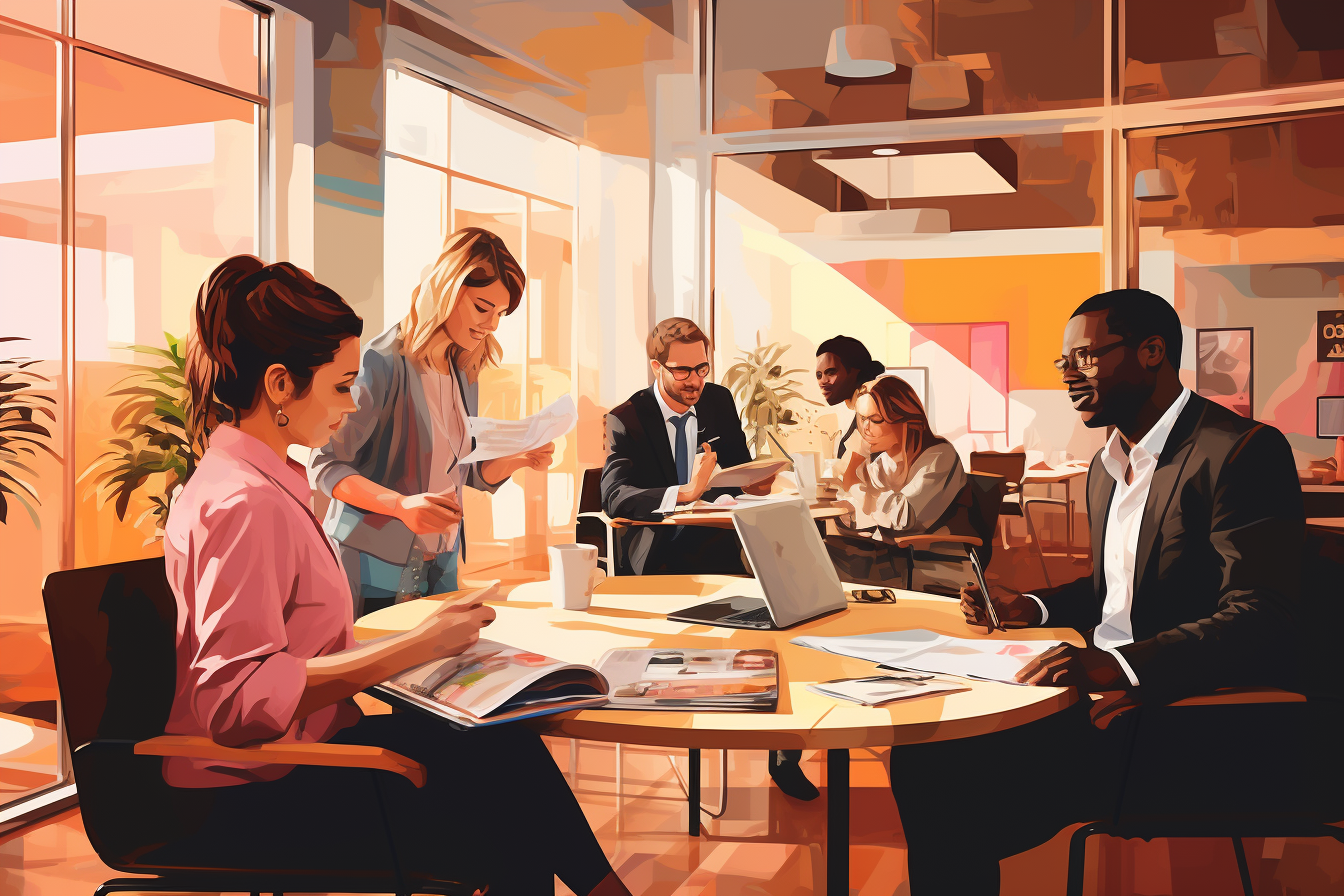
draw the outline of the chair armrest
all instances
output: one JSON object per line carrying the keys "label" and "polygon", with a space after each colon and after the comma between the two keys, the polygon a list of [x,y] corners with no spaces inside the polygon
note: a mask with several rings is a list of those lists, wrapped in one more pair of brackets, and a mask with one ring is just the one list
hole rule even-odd
{"label": "chair armrest", "polygon": [[205,737],[165,735],[138,742],[134,745],[134,754],[205,759],[233,762],[260,762],[278,764],[376,769],[402,775],[418,788],[426,784],[427,770],[423,765],[393,751],[373,746],[321,743],[266,743],[237,748],[222,746]]}
{"label": "chair armrest", "polygon": [[1025,504],[1041,503],[1062,506],[1074,503],[1061,498],[1057,498],[1041,496],[1026,496],[1024,495],[1020,497],[1020,503]]}
{"label": "chair armrest", "polygon": [[897,537],[893,543],[898,547],[922,547],[933,544],[944,543],[961,544],[976,547],[982,546],[983,542],[979,537],[947,534],[921,534],[916,535]]}
{"label": "chair armrest", "polygon": [[576,514],[576,519],[592,519],[597,520],[608,526],[612,525],[612,519],[603,511],[588,511],[584,512],[580,512]]}
{"label": "chair armrest", "polygon": [[1307,698],[1301,694],[1270,687],[1221,688],[1210,694],[1198,695],[1173,702],[1170,706],[1194,706],[1284,703],[1307,703]]}

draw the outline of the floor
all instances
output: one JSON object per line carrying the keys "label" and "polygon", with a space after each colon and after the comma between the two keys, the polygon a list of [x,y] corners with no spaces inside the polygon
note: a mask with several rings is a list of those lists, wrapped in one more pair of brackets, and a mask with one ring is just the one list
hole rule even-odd
{"label": "floor", "polygon": [[[825,775],[821,754],[805,754],[804,769],[824,792],[812,803],[793,802],[769,784],[765,753],[735,752],[728,755],[727,802],[720,818],[702,815],[702,836],[690,839],[685,833],[687,807],[680,778],[686,771],[686,752],[625,746],[618,755],[614,745],[558,739],[549,741],[558,766],[568,775],[590,822],[623,880],[637,896],[787,896],[824,892]],[[1105,841],[1089,851],[1086,892],[1092,896],[1201,896],[1241,893],[1231,846],[1227,841]],[[85,896],[113,873],[93,853],[76,808],[0,839],[0,896]],[[908,896],[904,844],[898,812],[890,792],[885,750],[854,751],[851,767],[851,896]],[[1332,841],[1245,841],[1258,896],[1337,896],[1344,891],[1344,848]],[[1050,842],[1003,863],[1003,896],[1050,896],[1064,892],[1069,829]],[[1044,585],[1040,560],[1018,540],[1007,551],[997,546],[990,579],[1023,590]],[[497,578],[508,586],[546,576],[543,563],[525,562],[464,570],[463,583],[469,585]],[[1058,547],[1046,556],[1046,571],[1056,585],[1088,572],[1086,556],[1069,557]],[[717,812],[720,789],[720,753],[704,753],[702,800]]]}

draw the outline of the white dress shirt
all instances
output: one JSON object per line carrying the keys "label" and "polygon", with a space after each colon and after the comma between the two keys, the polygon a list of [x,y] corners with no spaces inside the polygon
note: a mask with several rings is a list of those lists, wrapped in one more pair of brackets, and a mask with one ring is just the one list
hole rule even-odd
{"label": "white dress shirt", "polygon": [[[1157,463],[1179,416],[1188,403],[1191,392],[1184,388],[1178,397],[1142,439],[1126,455],[1118,430],[1112,434],[1101,455],[1102,465],[1115,482],[1115,489],[1107,515],[1101,562],[1106,591],[1101,620],[1093,633],[1093,645],[1113,654],[1134,687],[1139,684],[1136,674],[1116,648],[1134,643],[1131,613],[1136,574],[1135,563],[1143,516]],[[1040,606],[1042,615],[1041,624],[1045,624],[1048,613],[1043,603],[1034,595],[1030,595]],[[1131,481],[1126,482],[1126,469],[1132,470]]]}
{"label": "white dress shirt", "polygon": [[[669,406],[659,386],[655,383],[651,388],[657,401],[661,415],[664,420],[669,445],[675,460],[676,448],[676,428],[670,419],[681,415]],[[689,470],[693,470],[698,438],[698,419],[695,407],[691,406],[688,412],[690,416],[685,428],[685,435],[689,465]],[[664,497],[657,510],[658,513],[667,514],[674,511],[677,503],[677,496],[680,486],[671,486],[666,491]]]}

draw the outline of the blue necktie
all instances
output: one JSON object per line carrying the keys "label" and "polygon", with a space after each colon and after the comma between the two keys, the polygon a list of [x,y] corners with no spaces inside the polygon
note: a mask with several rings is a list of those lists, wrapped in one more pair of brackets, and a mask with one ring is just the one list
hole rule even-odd
{"label": "blue necktie", "polygon": [[692,413],[688,412],[679,416],[673,416],[668,418],[676,430],[674,453],[679,486],[689,483],[690,461],[686,436],[686,428]]}

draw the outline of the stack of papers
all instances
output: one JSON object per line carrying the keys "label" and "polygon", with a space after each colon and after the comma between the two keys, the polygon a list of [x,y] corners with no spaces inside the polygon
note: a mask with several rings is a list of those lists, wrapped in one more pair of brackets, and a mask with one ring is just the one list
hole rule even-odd
{"label": "stack of papers", "polygon": [[1008,640],[959,638],[921,629],[839,637],[798,637],[790,642],[796,645],[878,663],[888,668],[959,676],[1018,684],[1014,675],[1041,654],[1063,642],[1050,640]]}
{"label": "stack of papers", "polygon": [[874,676],[866,678],[833,680],[806,686],[808,690],[826,696],[842,699],[869,706],[878,706],[898,700],[970,690],[965,683],[953,680],[936,678],[932,675],[921,673],[898,673],[893,675]]}
{"label": "stack of papers", "polygon": [[474,450],[459,462],[465,464],[521,454],[541,447],[569,433],[577,424],[578,414],[572,396],[566,395],[533,415],[517,421],[511,421],[480,417],[469,417],[469,432],[475,443]]}

